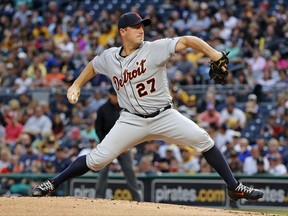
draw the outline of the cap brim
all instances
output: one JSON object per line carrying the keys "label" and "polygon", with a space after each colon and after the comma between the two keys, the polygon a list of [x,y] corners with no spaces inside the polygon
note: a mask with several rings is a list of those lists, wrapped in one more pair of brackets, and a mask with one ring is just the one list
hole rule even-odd
{"label": "cap brim", "polygon": [[135,26],[141,23],[143,23],[144,26],[147,26],[151,24],[151,20],[149,18],[145,18],[145,19],[140,20],[132,25],[130,26]]}

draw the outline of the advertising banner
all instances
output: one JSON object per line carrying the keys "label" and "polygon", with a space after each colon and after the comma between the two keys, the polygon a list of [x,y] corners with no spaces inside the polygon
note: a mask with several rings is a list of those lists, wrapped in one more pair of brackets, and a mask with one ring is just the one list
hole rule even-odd
{"label": "advertising banner", "polygon": [[175,179],[153,179],[151,185],[152,189],[151,192],[151,202],[164,203],[186,205],[203,206],[224,207],[228,206],[228,199],[226,195],[226,187],[222,180],[207,180]]}
{"label": "advertising banner", "polygon": [[[95,179],[90,179],[76,178],[71,180],[70,185],[70,191],[69,196],[84,197],[95,198],[96,194],[96,190],[97,180]],[[132,195],[128,188],[127,189],[127,184],[126,180],[118,179],[109,179],[108,182],[108,187],[106,190],[106,198],[110,199],[123,200],[132,200]],[[140,181],[137,181],[143,193],[144,190],[144,186],[142,182]]]}
{"label": "advertising banner", "polygon": [[255,209],[257,207],[265,208],[269,208],[270,209],[274,207],[278,209],[282,208],[282,207],[288,210],[288,184],[287,180],[281,180],[273,179],[275,180],[267,179],[241,179],[240,181],[244,183],[245,185],[250,186],[257,188],[258,188],[264,192],[264,197],[260,199],[257,201],[250,202],[246,200],[241,200],[237,202],[237,207],[239,208],[246,209],[251,208]]}

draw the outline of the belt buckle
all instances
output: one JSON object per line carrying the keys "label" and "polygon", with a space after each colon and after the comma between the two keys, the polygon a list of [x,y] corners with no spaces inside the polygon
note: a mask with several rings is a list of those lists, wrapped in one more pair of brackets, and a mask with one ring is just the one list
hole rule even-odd
{"label": "belt buckle", "polygon": [[159,109],[159,113],[162,113],[165,109],[165,107],[163,107]]}

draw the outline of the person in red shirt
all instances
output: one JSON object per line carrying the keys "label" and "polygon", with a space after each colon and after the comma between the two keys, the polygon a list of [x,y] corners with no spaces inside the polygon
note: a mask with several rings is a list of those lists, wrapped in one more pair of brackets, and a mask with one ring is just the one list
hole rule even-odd
{"label": "person in red shirt", "polygon": [[218,126],[220,126],[220,118],[221,114],[216,110],[214,104],[210,103],[208,103],[205,111],[199,114],[197,119],[199,123],[201,122],[214,123]]}
{"label": "person in red shirt", "polygon": [[7,123],[6,128],[5,126],[6,137],[5,139],[6,143],[15,143],[18,139],[20,135],[23,131],[23,126],[18,120],[16,116],[13,116]]}

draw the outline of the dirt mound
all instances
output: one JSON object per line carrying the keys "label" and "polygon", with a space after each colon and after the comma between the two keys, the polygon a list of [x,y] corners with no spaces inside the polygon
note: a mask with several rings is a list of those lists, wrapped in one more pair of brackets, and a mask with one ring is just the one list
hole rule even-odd
{"label": "dirt mound", "polygon": [[245,216],[268,215],[268,214],[249,212],[245,212],[226,210],[217,209],[186,206],[165,204],[142,202],[115,200],[109,200],[85,198],[67,197],[43,197],[39,198],[31,197],[0,197],[0,215],[7,216],[39,216],[37,215],[46,216],[88,216],[92,215],[103,216],[149,216],[153,215],[160,216],[201,216]]}

